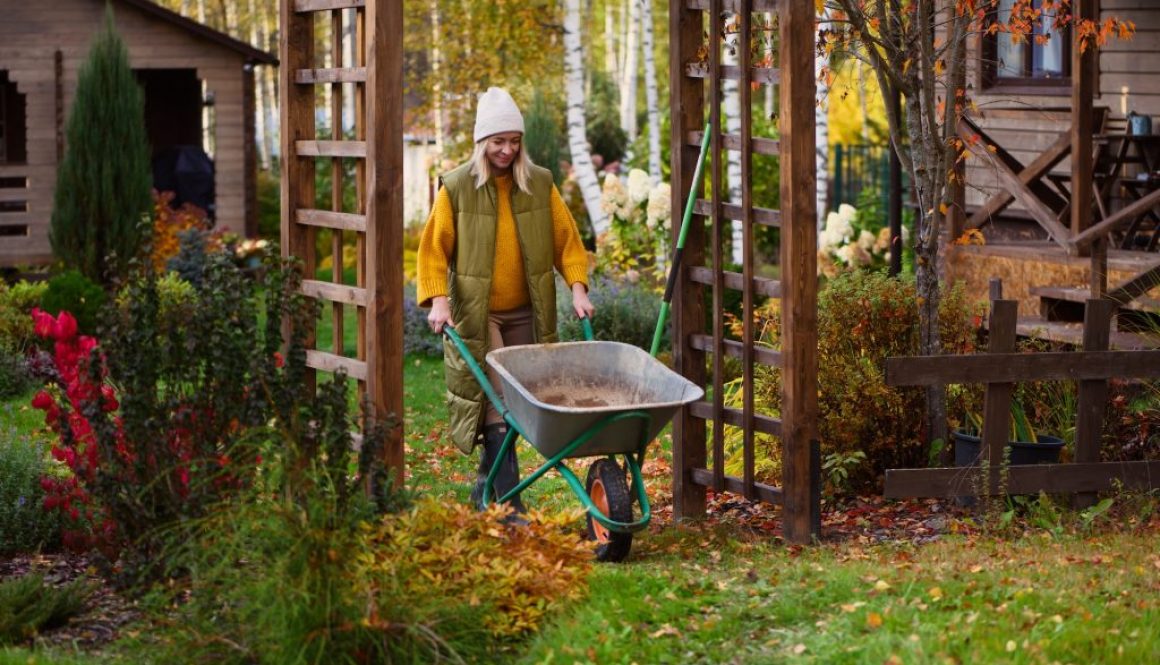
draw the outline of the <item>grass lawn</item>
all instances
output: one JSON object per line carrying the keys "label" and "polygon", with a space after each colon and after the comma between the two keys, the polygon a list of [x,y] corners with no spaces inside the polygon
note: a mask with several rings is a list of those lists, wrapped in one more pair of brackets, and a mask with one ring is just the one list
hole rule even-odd
{"label": "grass lawn", "polygon": [[[598,565],[590,577],[587,599],[564,609],[530,639],[503,652],[500,661],[519,664],[576,663],[1140,663],[1160,662],[1160,553],[1156,547],[1160,526],[1155,497],[1116,497],[1113,511],[1102,518],[1085,520],[1073,513],[1025,512],[1007,526],[998,527],[999,515],[939,517],[963,528],[947,528],[937,541],[924,544],[854,535],[806,548],[786,546],[772,533],[723,518],[675,526],[660,509],[667,501],[667,443],[649,450],[654,463],[650,483],[658,516],[652,530],[638,535],[630,559],[622,565]],[[450,501],[466,501],[477,459],[460,454],[446,439],[441,359],[409,356],[405,363],[405,419],[409,488]],[[0,649],[0,663],[121,663],[114,644],[99,654],[82,655]],[[580,504],[554,474],[532,486],[527,497],[529,505],[547,511],[575,510]],[[26,407],[28,396],[0,404],[0,418],[23,429],[41,426],[41,414]],[[519,452],[525,474],[544,460],[523,443]],[[573,468],[583,478],[582,465]]]}

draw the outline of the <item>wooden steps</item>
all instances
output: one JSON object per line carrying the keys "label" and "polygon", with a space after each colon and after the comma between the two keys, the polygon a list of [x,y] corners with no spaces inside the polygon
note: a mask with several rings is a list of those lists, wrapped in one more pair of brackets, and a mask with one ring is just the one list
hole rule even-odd
{"label": "wooden steps", "polygon": [[[1067,321],[1050,321],[1041,317],[1020,317],[1016,326],[1017,336],[1028,337],[1081,346],[1083,341],[1083,322]],[[1110,350],[1147,350],[1160,348],[1160,340],[1142,334],[1116,330],[1110,332]]]}

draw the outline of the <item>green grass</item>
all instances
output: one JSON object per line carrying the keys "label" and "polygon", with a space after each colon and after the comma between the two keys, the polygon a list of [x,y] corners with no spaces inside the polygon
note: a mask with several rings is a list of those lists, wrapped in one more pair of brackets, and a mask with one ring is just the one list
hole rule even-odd
{"label": "green grass", "polygon": [[741,534],[674,528],[650,540],[627,565],[598,567],[590,579],[590,598],[543,630],[515,663],[1031,663],[1071,662],[1131,663],[1158,662],[1160,635],[1153,629],[1160,613],[1156,589],[1160,559],[1155,553],[1155,535],[1109,535],[1097,539],[1032,536],[1010,541],[954,539],[916,549],[905,545],[862,546],[849,544],[796,550],[780,546],[746,541]]}

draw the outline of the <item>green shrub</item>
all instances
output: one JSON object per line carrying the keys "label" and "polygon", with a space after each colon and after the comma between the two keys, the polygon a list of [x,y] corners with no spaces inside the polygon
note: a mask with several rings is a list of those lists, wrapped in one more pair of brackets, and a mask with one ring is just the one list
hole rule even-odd
{"label": "green shrub", "polygon": [[68,311],[75,317],[79,334],[96,335],[106,298],[105,292],[100,286],[76,270],[70,270],[56,276],[50,280],[41,300],[43,310],[55,316],[62,311]]}
{"label": "green shrub", "polygon": [[25,351],[34,339],[32,319],[30,314],[32,309],[41,305],[42,298],[49,284],[43,282],[33,282],[22,281],[10,286],[0,279],[0,347],[16,351]]}
{"label": "green shrub", "polygon": [[47,467],[47,447],[40,441],[19,433],[11,426],[0,426],[0,554],[52,549],[60,543],[60,520],[58,514],[43,509],[45,493],[40,484]]}
{"label": "green shrub", "polygon": [[525,134],[523,140],[523,145],[534,163],[552,172],[554,181],[558,186],[563,180],[560,165],[562,153],[561,147],[563,140],[560,125],[561,109],[553,109],[542,92],[537,90],[525,115]]}
{"label": "green shrub", "polygon": [[[842,463],[844,482],[850,491],[878,490],[885,469],[926,467],[932,454],[924,433],[925,396],[923,387],[890,387],[885,384],[883,370],[885,357],[918,355],[919,337],[916,285],[911,277],[890,278],[883,272],[856,271],[837,276],[820,292],[818,306],[818,335],[819,433],[823,457],[838,454],[836,459],[851,460],[859,450],[867,455],[864,463]],[[970,304],[961,288],[944,289],[940,305],[940,330],[944,354],[974,353],[981,309]],[[764,409],[778,410],[781,400],[780,370],[759,365],[755,370],[756,400]],[[948,392],[948,413],[952,417],[978,408],[981,391],[976,386]],[[768,302],[761,312],[764,342],[779,347],[778,300]],[[760,455],[779,456],[777,448],[769,443]]]}
{"label": "green shrub", "polygon": [[12,645],[27,641],[42,630],[64,625],[70,618],[79,614],[84,608],[90,593],[88,585],[80,581],[57,587],[47,586],[42,575],[30,574],[0,583],[0,645]]}
{"label": "green shrub", "polygon": [[[596,311],[592,318],[595,340],[616,341],[635,345],[647,351],[651,346],[660,309],[661,295],[642,284],[624,282],[603,276],[594,276],[590,282],[589,297]],[[561,341],[575,341],[584,339],[582,325],[572,308],[570,290],[558,285],[557,301],[559,334]],[[668,334],[662,339],[662,349],[668,348]]]}

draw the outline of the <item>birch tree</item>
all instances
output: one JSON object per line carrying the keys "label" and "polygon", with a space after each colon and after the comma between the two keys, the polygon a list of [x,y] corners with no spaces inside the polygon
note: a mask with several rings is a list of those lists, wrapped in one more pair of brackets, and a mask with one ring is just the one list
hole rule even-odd
{"label": "birch tree", "polygon": [[[827,101],[830,93],[830,82],[825,72],[829,65],[829,55],[823,50],[815,54],[815,77],[817,88],[817,102],[815,106],[815,125],[816,177],[817,185],[816,202],[817,223],[819,231],[823,228],[828,209],[829,184],[828,159],[829,136],[828,107]],[[819,18],[824,23],[829,21],[829,11],[823,6]]]}
{"label": "birch tree", "polygon": [[624,69],[620,81],[620,120],[630,145],[636,139],[637,133],[636,108],[637,97],[638,57],[640,49],[639,39],[640,31],[640,5],[645,0],[628,0],[628,17],[626,23],[626,29]]}
{"label": "birch tree", "polygon": [[649,149],[648,158],[649,174],[654,186],[660,183],[662,176],[660,139],[661,125],[658,96],[658,84],[654,46],[652,0],[640,0],[641,6],[642,46],[643,52]]}
{"label": "birch tree", "polygon": [[580,15],[579,0],[565,0],[564,31],[564,53],[565,87],[567,103],[567,131],[574,175],[582,195],[594,232],[598,236],[608,229],[608,221],[601,207],[601,190],[592,162],[586,135],[584,84],[584,58],[580,28]]}
{"label": "birch tree", "polygon": [[[721,82],[722,108],[726,133],[740,136],[741,130],[741,113],[738,80],[724,79]],[[740,151],[726,150],[726,163],[727,195],[730,203],[740,205],[742,197],[742,179]],[[722,61],[724,65],[736,67],[738,63],[738,48],[748,48],[740,44],[735,25],[738,18],[734,13],[725,21],[727,34],[733,34],[733,40],[722,43],[724,51]],[[744,232],[742,220],[731,220],[731,261],[736,264],[742,264],[744,257]]]}

